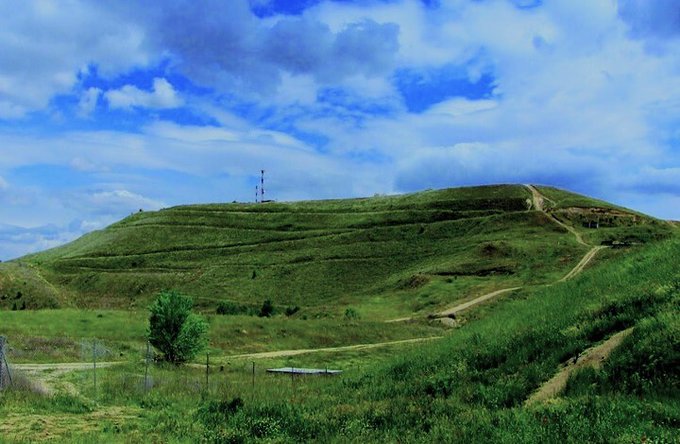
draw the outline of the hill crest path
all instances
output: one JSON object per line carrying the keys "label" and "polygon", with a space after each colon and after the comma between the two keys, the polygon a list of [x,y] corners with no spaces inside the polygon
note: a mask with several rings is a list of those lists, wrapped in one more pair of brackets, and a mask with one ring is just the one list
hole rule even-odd
{"label": "hill crest path", "polygon": [[[598,252],[607,247],[601,246],[592,246],[585,242],[581,235],[572,227],[559,220],[545,209],[545,202],[551,200],[543,196],[535,186],[528,184],[524,186],[532,193],[532,204],[531,209],[545,213],[555,223],[564,228],[575,237],[578,243],[591,248],[574,267],[567,274],[557,281],[549,285],[569,280],[581,273],[597,254]],[[455,317],[458,313],[494,298],[503,294],[512,292],[524,288],[520,286],[516,287],[499,289],[433,314],[429,316],[430,318],[439,319],[446,324],[452,324]],[[386,323],[403,322],[414,320],[413,316],[387,320]]]}

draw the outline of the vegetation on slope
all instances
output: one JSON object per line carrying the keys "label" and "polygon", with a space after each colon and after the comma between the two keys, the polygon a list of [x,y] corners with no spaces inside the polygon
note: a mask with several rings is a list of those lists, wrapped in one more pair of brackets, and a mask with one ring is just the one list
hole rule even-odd
{"label": "vegetation on slope", "polygon": [[[86,300],[78,279],[89,272],[92,281],[117,285],[107,274],[134,274],[126,260],[127,239],[137,239],[137,247],[177,246],[165,254],[146,250],[155,267],[192,265],[230,270],[230,260],[258,259],[257,275],[227,280],[240,293],[230,298],[245,303],[270,291],[286,303],[299,301],[272,269],[289,267],[293,276],[299,264],[312,265],[327,251],[342,252],[353,266],[338,274],[327,271],[328,282],[296,283],[324,301],[304,303],[303,312],[320,314],[351,303],[372,320],[341,319],[332,316],[303,320],[301,316],[266,318],[210,316],[212,345],[222,349],[223,355],[213,356],[220,367],[207,386],[203,385],[204,369],[153,367],[154,387],[147,391],[134,330],[142,331],[143,323],[134,323],[136,312],[106,311],[100,319],[90,312],[92,333],[128,337],[131,344],[128,364],[99,371],[99,391],[94,392],[89,372],[64,375],[62,383],[77,388],[77,393],[46,398],[35,390],[11,391],[0,398],[0,413],[7,418],[0,430],[35,419],[35,429],[64,420],[73,425],[58,434],[69,439],[120,441],[193,441],[236,442],[255,439],[272,442],[333,441],[466,442],[672,442],[680,425],[678,308],[680,303],[679,238],[611,251],[593,267],[568,282],[553,283],[581,258],[588,248],[543,212],[521,209],[459,219],[349,229],[346,223],[338,228],[349,231],[315,238],[265,242],[257,246],[239,243],[237,257],[203,254],[212,241],[205,235],[145,243],[153,230],[134,238],[135,225],[164,212],[137,215],[111,228],[59,249],[26,259],[48,273],[81,301]],[[250,361],[225,354],[225,338],[238,334],[237,322],[249,322],[258,342],[268,344],[285,329],[292,347],[305,348],[322,333],[345,340],[352,334],[374,339],[380,330],[404,335],[405,326],[373,322],[399,311],[415,311],[415,300],[429,311],[428,299],[479,290],[516,283],[551,283],[530,286],[464,313],[457,326],[443,339],[419,343],[406,350],[397,348],[270,359],[258,365],[258,385],[252,386]],[[572,378],[563,396],[546,404],[527,406],[523,403],[567,361],[627,327],[634,330],[601,370],[584,370]],[[345,369],[342,379],[281,380],[261,374],[262,366],[327,366]],[[202,286],[196,284],[208,273],[187,284],[209,304],[219,276],[232,276],[218,269]],[[390,244],[377,252],[388,264],[385,269],[355,270],[372,246]],[[643,240],[670,236],[663,224],[642,217],[630,230],[648,226],[655,235]],[[282,230],[265,229],[279,219],[263,205],[246,212],[272,218],[262,228],[270,237]],[[11,324],[17,333],[22,330],[21,311],[1,313],[3,325]],[[68,313],[72,324],[84,312],[57,310],[33,313],[53,320]],[[101,426],[95,430],[86,426],[96,412]],[[522,187],[509,187],[521,198],[531,195]],[[180,220],[186,208],[165,210]],[[313,257],[309,262],[289,260],[304,253]],[[124,319],[129,327],[123,334],[115,325]],[[346,203],[329,202],[329,214]],[[170,282],[165,271],[158,271],[160,283]],[[72,262],[97,266],[86,272]],[[432,328],[423,323],[408,324],[408,328]],[[103,272],[110,265],[120,266],[117,273]],[[423,226],[432,238],[413,230]],[[588,236],[590,228],[576,228]],[[198,244],[197,250],[179,248]],[[135,277],[142,283],[145,271]],[[19,439],[32,436],[29,429]],[[287,218],[294,212],[280,211]]]}
{"label": "vegetation on slope", "polygon": [[[90,373],[76,373],[68,379],[88,399],[98,398],[98,405],[75,398],[46,399],[34,394],[10,394],[0,399],[0,412],[9,415],[9,425],[20,412],[43,412],[47,419],[69,416],[72,425],[100,411],[103,431],[68,428],[61,436],[84,440],[104,437],[110,441],[188,441],[238,442],[253,440],[284,442],[316,441],[333,442],[359,441],[452,442],[673,442],[680,424],[679,318],[677,314],[680,302],[679,238],[633,249],[579,275],[571,281],[525,290],[474,311],[465,323],[443,339],[418,344],[409,350],[362,356],[360,371],[351,367],[356,358],[341,355],[327,358],[326,364],[347,370],[341,379],[289,380],[258,374],[258,385],[251,386],[250,362],[230,359],[216,363],[227,368],[212,375],[210,393],[203,386],[204,370],[188,368],[180,371],[156,366],[152,371],[155,386],[147,393],[140,381],[144,366],[135,358],[125,367],[101,370],[99,393],[93,393]],[[575,359],[580,353],[617,332],[633,327],[632,333],[599,371],[584,371],[573,378],[563,397],[543,404],[524,406],[525,400],[557,371],[560,364]],[[288,365],[318,365],[318,357],[284,362]],[[123,412],[118,415],[106,416],[108,412]],[[276,360],[269,365],[285,364]]]}
{"label": "vegetation on slope", "polygon": [[[680,303],[680,272],[677,266],[680,241],[676,239],[640,251],[586,273],[573,281],[529,292],[516,299],[500,302],[492,312],[456,331],[445,340],[422,346],[420,350],[405,354],[359,377],[347,379],[328,389],[324,396],[291,404],[287,401],[246,403],[240,411],[219,416],[224,422],[210,424],[211,430],[221,436],[246,436],[249,424],[260,421],[268,422],[277,431],[273,435],[292,440],[304,439],[421,442],[622,442],[651,440],[671,442],[680,424],[680,368],[677,364],[680,345],[678,308]],[[591,375],[586,384],[587,389],[547,405],[523,408],[523,403],[540,384],[551,377],[559,365],[612,334],[630,327],[641,329],[628,338],[600,375]],[[589,383],[594,380],[599,384],[593,388]]]}
{"label": "vegetation on slope", "polygon": [[[102,231],[92,233],[62,247],[20,259],[47,278],[59,290],[63,301],[79,306],[121,308],[145,307],[159,290],[173,288],[192,296],[202,311],[215,310],[221,300],[255,307],[267,298],[279,306],[301,306],[300,316],[341,316],[349,305],[373,319],[387,319],[415,313],[429,314],[463,298],[499,288],[554,281],[578,261],[586,249],[545,213],[527,210],[532,195],[525,186],[490,186],[421,192],[410,195],[294,203],[199,205],[177,207],[155,212],[137,213]],[[656,225],[649,225],[653,237],[665,235]]]}

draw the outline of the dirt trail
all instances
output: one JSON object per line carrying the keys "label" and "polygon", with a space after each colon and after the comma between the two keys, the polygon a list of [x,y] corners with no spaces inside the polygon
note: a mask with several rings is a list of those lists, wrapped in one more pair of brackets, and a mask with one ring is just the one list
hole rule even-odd
{"label": "dirt trail", "polygon": [[495,291],[476,298],[472,300],[455,306],[445,310],[434,315],[438,318],[448,317],[471,307],[479,304],[487,300],[508,292],[511,292],[519,289],[522,287],[515,287],[511,288],[508,288]]}
{"label": "dirt trail", "polygon": [[597,246],[592,248],[570,272],[557,282],[563,282],[571,279],[583,271],[583,270],[587,265],[595,256],[598,252],[605,248],[605,246]]}
{"label": "dirt trail", "polygon": [[[430,315],[431,318],[436,318],[441,320],[449,326],[452,322],[448,320],[456,315],[456,313],[465,310],[502,294],[517,290],[523,287],[513,287],[499,290],[483,295],[464,303],[455,306],[440,312]],[[532,208],[545,213],[556,223],[564,228],[574,236],[579,244],[591,247],[574,228],[564,223],[545,210],[545,202],[550,200],[541,194],[535,186],[526,184],[525,187],[532,193]],[[563,282],[573,278],[583,271],[588,264],[600,250],[607,247],[599,246],[591,248],[573,269],[557,282]],[[385,321],[387,323],[412,321],[415,317],[404,317]]]}
{"label": "dirt trail", "polygon": [[525,187],[528,188],[532,195],[532,209],[535,210],[545,212],[544,206],[545,198],[533,185],[526,184]]}
{"label": "dirt trail", "polygon": [[[393,345],[406,344],[441,339],[442,335],[429,337],[417,338],[385,342],[333,347],[306,349],[283,350],[266,352],[251,353],[227,356],[223,359],[255,359],[276,358],[294,356],[303,354],[323,352],[336,352],[371,349]],[[12,365],[12,369],[21,371],[51,388],[51,383],[59,376],[71,371],[86,370],[92,369],[92,363],[81,363],[76,363],[22,364]],[[97,363],[97,368],[105,368],[124,363],[122,362],[105,362]],[[203,364],[195,364],[203,368]]]}
{"label": "dirt trail", "polygon": [[[22,371],[27,373],[32,372],[43,372],[60,373],[62,374],[70,371],[83,370],[88,370],[93,368],[93,362],[72,362],[70,363],[54,363],[32,364],[15,364],[11,365],[11,368]],[[104,368],[123,363],[121,362],[112,361],[110,362],[97,362],[96,364],[97,368]]]}
{"label": "dirt trail", "polygon": [[600,368],[602,364],[610,355],[633,330],[633,327],[615,334],[602,343],[585,351],[578,357],[561,366],[557,374],[543,385],[526,400],[525,405],[530,405],[550,399],[560,394],[566,387],[570,375],[575,371],[585,367]]}
{"label": "dirt trail", "polygon": [[[68,372],[82,370],[89,370],[93,368],[93,363],[88,363],[78,362],[76,363],[59,363],[37,364],[14,364],[10,366],[13,371],[19,371],[29,377],[33,384],[37,384],[38,388],[43,392],[47,394],[51,394],[61,390],[76,396],[77,391],[73,384],[59,380],[60,377]],[[97,369],[114,366],[122,362],[97,362]]]}
{"label": "dirt trail", "polygon": [[442,336],[434,336],[432,337],[418,338],[370,344],[361,344],[346,346],[333,347],[310,349],[306,349],[286,350],[266,352],[244,354],[228,356],[226,359],[255,359],[276,358],[293,356],[310,353],[325,352],[337,352],[355,350],[363,350],[393,345],[414,343],[433,340],[442,338]]}

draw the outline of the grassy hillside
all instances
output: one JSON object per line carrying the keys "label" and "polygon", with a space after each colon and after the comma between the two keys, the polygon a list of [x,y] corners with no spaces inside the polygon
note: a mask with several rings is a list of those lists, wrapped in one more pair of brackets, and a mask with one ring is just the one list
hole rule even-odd
{"label": "grassy hillside", "polygon": [[[630,249],[602,261],[570,281],[528,288],[474,310],[460,327],[452,330],[444,338],[408,347],[365,353],[334,353],[258,361],[257,384],[251,385],[251,360],[228,357],[215,361],[209,387],[203,385],[205,369],[198,367],[175,368],[152,366],[153,388],[147,392],[141,384],[145,367],[134,355],[126,365],[100,370],[98,392],[93,391],[91,371],[63,375],[59,383],[77,393],[46,397],[33,389],[17,388],[0,397],[1,432],[17,439],[29,439],[37,435],[86,442],[197,442],[467,442],[675,442],[680,424],[680,317],[680,238],[674,238]],[[570,378],[566,391],[551,400],[528,406],[524,402],[559,370],[561,364],[576,361],[581,353],[625,329],[633,330],[599,370],[585,369]],[[267,376],[261,369],[286,365],[340,368],[346,371],[341,378],[298,378]]]}
{"label": "grassy hillside", "polygon": [[[65,371],[50,363],[42,373],[28,366],[14,374],[18,382],[0,395],[0,440],[57,439],[82,442],[311,442],[674,442],[680,425],[680,317],[680,236],[670,224],[582,196],[540,187],[545,210],[535,210],[534,194],[525,186],[498,186],[435,191],[366,199],[251,205],[241,204],[188,206],[135,215],[67,245],[0,266],[0,333],[9,336],[8,358],[12,364],[91,360],[90,346],[95,338],[103,349],[101,359],[118,361],[117,365],[98,369],[95,389],[90,364]],[[210,324],[210,380],[199,360],[182,368],[153,363],[148,370],[152,384],[146,386],[143,360],[148,302],[157,289],[172,287],[194,296]],[[584,367],[574,372],[556,398],[528,405],[526,401],[557,373],[583,359],[585,352],[630,329],[630,333],[599,368]],[[457,314],[453,325],[426,319],[427,315],[494,290],[521,287]],[[343,369],[342,378],[282,378],[265,373],[266,368],[283,366]],[[217,304],[228,301],[240,311],[256,311],[266,297],[273,300],[281,314],[271,318],[214,314]],[[293,352],[262,356],[240,354],[288,350]],[[404,315],[416,317],[407,322],[383,322]],[[584,269],[565,282],[562,278],[573,269]],[[377,347],[329,349],[367,343]],[[30,310],[39,306],[76,308]],[[618,248],[595,248],[602,243]]]}
{"label": "grassy hillside", "polygon": [[[542,211],[528,211],[531,194],[525,186],[490,186],[421,192],[409,195],[293,203],[193,205],[135,214],[101,231],[92,233],[62,247],[20,259],[24,270],[33,271],[59,292],[49,299],[39,291],[26,291],[30,306],[53,305],[107,308],[145,307],[158,289],[175,288],[191,295],[203,310],[212,311],[221,300],[257,308],[266,298],[283,307],[301,306],[300,316],[341,316],[347,306],[375,319],[431,312],[455,301],[498,288],[555,281],[575,264],[587,249]],[[666,232],[650,219],[636,215],[635,223],[625,226],[642,237],[662,237]],[[576,201],[581,197],[562,192]],[[9,299],[1,305],[10,308]],[[9,271],[0,267],[0,275]]]}

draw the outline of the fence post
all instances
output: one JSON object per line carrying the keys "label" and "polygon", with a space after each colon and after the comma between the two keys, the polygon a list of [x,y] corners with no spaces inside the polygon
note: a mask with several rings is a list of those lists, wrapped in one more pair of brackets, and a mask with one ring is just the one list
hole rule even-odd
{"label": "fence post", "polygon": [[4,385],[3,366],[5,361],[4,360],[4,348],[5,340],[6,340],[4,336],[0,336],[0,390],[4,389]]}
{"label": "fence post", "polygon": [[7,378],[9,382],[9,385],[12,385],[12,377],[10,368],[7,360],[5,351],[6,337],[4,336],[0,336],[0,389],[3,389],[2,368],[3,363],[6,368],[7,374]]}
{"label": "fence post", "polygon": [[93,373],[94,393],[94,399],[96,402],[97,394],[97,387],[96,366],[96,339],[93,339]]}
{"label": "fence post", "polygon": [[207,353],[206,356],[206,377],[205,375],[206,381],[206,393],[209,393],[209,353]]}
{"label": "fence post", "polygon": [[0,336],[0,390],[4,389],[4,382],[3,365],[5,365],[4,350],[5,343],[6,339],[4,336]]}
{"label": "fence post", "polygon": [[145,367],[144,386],[145,392],[148,392],[149,388],[148,377],[149,368],[150,354],[150,343],[151,342],[147,341],[146,346]]}

